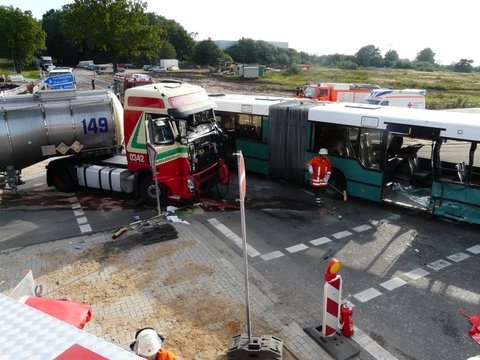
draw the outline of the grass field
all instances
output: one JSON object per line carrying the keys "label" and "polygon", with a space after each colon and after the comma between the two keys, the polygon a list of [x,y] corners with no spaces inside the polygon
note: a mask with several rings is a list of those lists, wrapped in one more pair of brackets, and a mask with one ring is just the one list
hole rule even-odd
{"label": "grass field", "polygon": [[[313,83],[320,82],[330,82],[368,84],[378,85],[381,87],[399,89],[409,88],[416,89],[426,89],[426,106],[430,109],[437,109],[471,107],[480,107],[480,73],[476,72],[468,73],[458,73],[447,71],[424,72],[412,70],[404,70],[384,68],[372,68],[353,70],[345,70],[315,66],[309,71],[301,71],[296,75],[291,75],[288,70],[276,71],[270,71],[255,83],[256,88],[267,90],[284,90],[293,92],[295,88],[304,84],[309,81]],[[8,60],[0,59],[0,74],[7,75],[13,73],[13,66]],[[37,79],[41,76],[37,69],[31,68],[21,74],[26,78]]]}

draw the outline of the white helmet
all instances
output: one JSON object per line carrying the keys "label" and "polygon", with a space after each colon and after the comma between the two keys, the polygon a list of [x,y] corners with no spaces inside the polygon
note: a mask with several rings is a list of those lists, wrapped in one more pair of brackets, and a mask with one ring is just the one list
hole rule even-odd
{"label": "white helmet", "polygon": [[325,148],[321,148],[319,151],[319,155],[328,155],[328,150]]}
{"label": "white helmet", "polygon": [[151,328],[146,328],[141,330],[137,333],[135,338],[136,340],[133,346],[133,350],[137,355],[144,356],[150,356],[157,353],[160,349],[162,345],[162,341],[160,337],[156,331]]}

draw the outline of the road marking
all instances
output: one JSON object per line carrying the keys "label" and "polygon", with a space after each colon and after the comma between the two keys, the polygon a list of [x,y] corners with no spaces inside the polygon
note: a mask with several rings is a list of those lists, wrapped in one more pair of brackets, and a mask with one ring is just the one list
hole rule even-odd
{"label": "road marking", "polygon": [[355,298],[361,302],[366,302],[378,296],[382,295],[383,294],[379,291],[373,288],[369,288],[365,290],[354,295]]}
{"label": "road marking", "polygon": [[331,235],[337,239],[339,239],[350,236],[351,235],[353,234],[349,231],[345,231],[347,230],[343,231],[333,234]]}
{"label": "road marking", "polygon": [[453,254],[449,256],[447,256],[447,258],[455,262],[459,262],[464,260],[470,257],[471,256],[462,252],[458,252],[458,253]]}
{"label": "road marking", "polygon": [[474,246],[466,249],[466,250],[474,254],[480,254],[480,245],[476,245]]}
{"label": "road marking", "polygon": [[391,279],[380,284],[380,286],[381,286],[390,291],[407,284],[407,282],[397,277],[395,277]]}
{"label": "road marking", "polygon": [[[242,238],[241,238],[229,229],[223,224],[219,222],[216,218],[212,218],[207,220],[207,221],[225,236],[232,241],[241,249],[243,249],[243,242]],[[247,254],[251,257],[256,257],[262,255],[257,250],[247,243]]]}
{"label": "road marking", "polygon": [[354,334],[352,338],[357,343],[366,351],[372,355],[375,359],[388,360],[399,360],[391,354],[377,343],[371,338],[358,328],[354,326]]}
{"label": "road marking", "polygon": [[78,197],[74,196],[69,198],[68,199],[71,204],[72,209],[81,233],[83,234],[88,232],[92,232],[92,229],[88,222],[88,220],[84,213],[84,212],[80,203],[79,203]]}
{"label": "road marking", "polygon": [[303,244],[297,244],[299,245],[292,246],[285,249],[286,250],[291,253],[293,253],[301,251],[308,249],[308,246],[307,246]]}
{"label": "road marking", "polygon": [[413,280],[416,280],[430,274],[429,272],[421,268],[417,268],[403,275],[407,276]]}
{"label": "road marking", "polygon": [[284,256],[284,254],[280,251],[275,251],[259,256],[265,261],[267,261]]}
{"label": "road marking", "polygon": [[361,232],[366,231],[372,228],[372,226],[368,225],[362,225],[360,226],[354,227],[353,230],[357,232]]}
{"label": "road marking", "polygon": [[434,262],[427,264],[426,266],[436,271],[438,271],[442,269],[451,265],[451,263],[445,260],[441,259]]}
{"label": "road marking", "polygon": [[327,237],[322,237],[310,241],[311,244],[315,246],[321,245],[332,241]]}

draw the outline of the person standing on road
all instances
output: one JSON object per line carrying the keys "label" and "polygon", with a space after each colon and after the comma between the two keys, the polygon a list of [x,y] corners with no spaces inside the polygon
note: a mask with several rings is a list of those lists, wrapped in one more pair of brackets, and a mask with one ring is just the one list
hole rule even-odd
{"label": "person standing on road", "polygon": [[92,90],[95,90],[95,80],[96,79],[92,78],[91,83]]}
{"label": "person standing on road", "polygon": [[164,337],[160,335],[151,327],[149,327],[138,330],[135,335],[135,340],[130,346],[131,350],[132,350],[138,355],[146,359],[151,360],[177,360],[176,356],[171,352],[167,350],[162,347],[164,341]]}
{"label": "person standing on road", "polygon": [[318,207],[322,207],[322,197],[321,197],[328,185],[328,182],[331,175],[331,164],[330,160],[328,156],[328,150],[324,148],[319,149],[319,154],[312,158],[307,164],[307,168],[311,176],[310,183],[314,191],[315,202]]}

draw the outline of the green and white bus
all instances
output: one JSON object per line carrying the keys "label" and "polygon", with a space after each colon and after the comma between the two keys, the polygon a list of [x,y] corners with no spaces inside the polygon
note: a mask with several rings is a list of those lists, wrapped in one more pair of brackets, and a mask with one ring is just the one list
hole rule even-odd
{"label": "green and white bus", "polygon": [[[231,151],[242,150],[247,170],[294,182],[304,183],[309,179],[305,170],[305,163],[323,147],[328,148],[333,168],[330,183],[340,191],[346,190],[349,195],[378,202],[387,202],[402,206],[420,209],[435,215],[472,223],[480,224],[480,153],[477,149],[477,144],[480,140],[480,114],[455,111],[444,111],[386,107],[366,104],[313,102],[294,99],[245,95],[210,95],[216,102],[216,118],[233,137]],[[330,187],[332,197],[338,194]]]}

